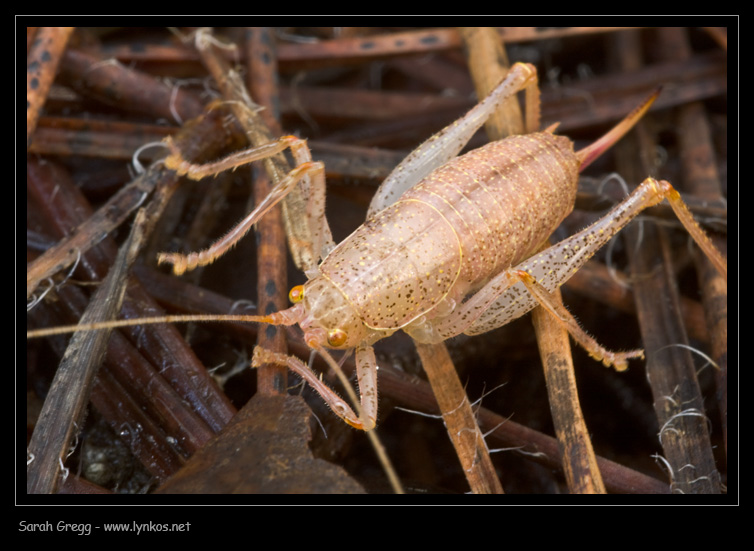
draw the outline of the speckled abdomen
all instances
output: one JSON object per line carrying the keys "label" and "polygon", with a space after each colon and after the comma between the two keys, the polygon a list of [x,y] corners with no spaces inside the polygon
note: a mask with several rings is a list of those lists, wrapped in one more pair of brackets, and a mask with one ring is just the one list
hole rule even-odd
{"label": "speckled abdomen", "polygon": [[321,264],[320,272],[336,286],[356,309],[368,326],[378,329],[397,329],[430,312],[447,297],[457,300],[484,284],[490,277],[524,259],[551,234],[572,209],[575,199],[579,164],[569,140],[549,133],[537,133],[494,142],[457,158],[436,170],[402,196],[399,201],[374,216],[339,245]]}

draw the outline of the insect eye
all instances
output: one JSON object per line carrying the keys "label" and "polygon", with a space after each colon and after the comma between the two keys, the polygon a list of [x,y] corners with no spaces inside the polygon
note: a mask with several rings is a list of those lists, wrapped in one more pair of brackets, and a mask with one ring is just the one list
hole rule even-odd
{"label": "insect eye", "polygon": [[289,293],[289,300],[293,303],[298,303],[303,299],[304,295],[304,285],[297,285],[292,288]]}
{"label": "insect eye", "polygon": [[329,345],[333,347],[337,347],[341,346],[346,343],[347,339],[347,333],[340,329],[335,329],[328,332],[327,340]]}

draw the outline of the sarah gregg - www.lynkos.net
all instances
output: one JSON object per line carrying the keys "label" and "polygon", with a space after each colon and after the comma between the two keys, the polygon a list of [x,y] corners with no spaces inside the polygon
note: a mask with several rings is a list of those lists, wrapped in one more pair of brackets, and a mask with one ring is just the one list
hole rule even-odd
{"label": "sarah gregg - www.lynkos.net", "polygon": [[37,523],[25,521],[19,521],[18,531],[22,532],[67,533],[79,535],[90,535],[93,530],[104,532],[126,532],[139,534],[144,533],[189,532],[191,522],[177,523],[159,523],[153,522],[141,523],[137,522],[123,523],[99,523],[95,525],[91,523],[73,523],[62,521],[55,523],[48,521]]}

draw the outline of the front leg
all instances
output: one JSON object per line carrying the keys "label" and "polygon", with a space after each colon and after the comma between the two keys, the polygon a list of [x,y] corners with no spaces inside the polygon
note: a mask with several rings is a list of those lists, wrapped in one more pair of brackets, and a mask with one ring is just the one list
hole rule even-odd
{"label": "front leg", "polygon": [[[317,391],[331,410],[348,424],[355,428],[366,431],[372,430],[376,425],[376,418],[378,405],[377,392],[377,366],[374,352],[371,346],[363,346],[356,349],[356,358],[357,376],[360,396],[357,408],[361,414],[356,414],[347,402],[321,380],[317,374],[297,357],[270,351],[259,347],[255,348],[252,360],[252,367],[256,368],[262,365],[272,363],[286,366],[304,379],[313,389]],[[326,350],[319,348],[316,350],[336,372],[341,369]]]}

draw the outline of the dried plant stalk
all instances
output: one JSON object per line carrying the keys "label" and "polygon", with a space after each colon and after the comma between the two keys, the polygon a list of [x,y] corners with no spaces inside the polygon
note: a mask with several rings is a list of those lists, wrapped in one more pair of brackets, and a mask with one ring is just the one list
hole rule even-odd
{"label": "dried plant stalk", "polygon": [[[715,466],[699,383],[680,312],[678,291],[666,232],[646,222],[641,230],[635,224],[624,231],[632,272],[637,309],[647,361],[647,378],[651,385],[659,428],[658,437],[663,448],[663,463],[668,469],[671,491],[685,493],[720,493],[720,476]],[[639,181],[648,168],[636,165],[635,158],[650,159],[655,148],[652,136],[646,127],[640,123],[637,127],[638,146],[630,139],[620,145],[619,169],[627,181]],[[635,32],[616,37],[618,55],[623,67],[628,69],[639,64],[640,49]]]}

